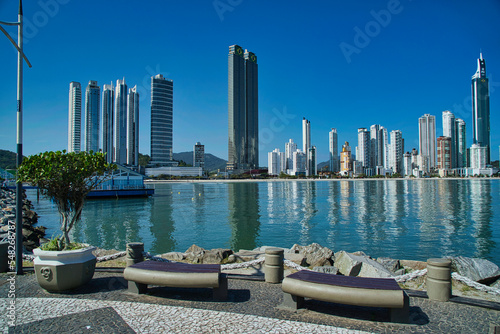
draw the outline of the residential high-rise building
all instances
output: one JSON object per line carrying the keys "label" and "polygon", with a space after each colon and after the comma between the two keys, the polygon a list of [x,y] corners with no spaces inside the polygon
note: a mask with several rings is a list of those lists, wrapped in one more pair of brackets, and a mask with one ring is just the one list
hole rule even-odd
{"label": "residential high-rise building", "polygon": [[258,71],[257,58],[255,54],[246,50],[244,51],[239,45],[233,45],[229,47],[228,64],[228,169],[258,168],[259,163],[258,118]]}
{"label": "residential high-rise building", "polygon": [[285,171],[285,154],[284,152],[280,152],[278,148],[277,148],[273,150],[274,151],[268,153],[268,174],[271,175],[279,175],[280,173]]}
{"label": "residential high-rise building", "polygon": [[137,86],[133,86],[135,87],[128,89],[127,121],[127,164],[133,166],[137,166],[139,163],[139,94],[137,91]]}
{"label": "residential high-rise building", "polygon": [[452,147],[451,137],[441,136],[437,138],[437,168],[440,169],[450,169],[452,168],[451,161],[451,145]]}
{"label": "residential high-rise building", "polygon": [[166,166],[172,163],[173,153],[173,81],[165,78],[160,74],[151,78],[151,159],[150,164],[154,166]]}
{"label": "residential high-rise building", "polygon": [[472,116],[473,138],[473,144],[478,144],[479,146],[486,147],[487,164],[490,164],[490,114],[489,91],[489,84],[486,75],[485,61],[480,52],[480,57],[478,60],[478,65],[476,73],[472,77]]}
{"label": "residential high-rise building", "polygon": [[302,151],[306,156],[306,175],[313,175],[311,174],[310,173],[310,164],[311,166],[309,151],[311,147],[311,138],[310,125],[310,121],[303,117],[302,124],[302,137],[303,147]]}
{"label": "residential high-rise building", "polygon": [[356,149],[356,160],[360,162],[364,168],[371,168],[371,151],[370,132],[365,128],[358,128],[358,145]]}
{"label": "residential high-rise building", "polygon": [[381,165],[379,165],[384,167],[384,169],[389,169],[389,142],[388,133],[387,129],[381,126],[379,130],[379,141],[382,154]]}
{"label": "residential high-rise building", "polygon": [[[473,144],[470,149],[470,164],[472,169],[482,169],[486,168],[487,160],[486,162],[487,156],[487,151],[486,147],[478,145],[479,144]],[[475,174],[481,174],[479,173],[481,172],[477,173]]]}
{"label": "residential high-rise building", "polygon": [[113,162],[120,164],[127,164],[127,103],[128,105],[127,96],[127,86],[124,79],[122,80],[118,79],[115,88],[115,97],[114,114],[113,147],[114,151],[113,158]]}
{"label": "residential high-rise building", "polygon": [[450,138],[451,142],[450,150],[451,148],[450,154],[451,168],[456,168],[458,164],[457,163],[457,133],[455,118],[454,114],[447,110],[442,112],[443,124],[443,136]]}
{"label": "residential high-rise building", "polygon": [[408,176],[412,175],[412,169],[413,171],[412,164],[412,155],[408,152],[406,152],[403,156],[403,176]]}
{"label": "residential high-rise building", "polygon": [[402,174],[403,172],[403,158],[404,146],[403,142],[402,133],[400,130],[393,130],[390,134],[390,150],[389,154],[390,160],[390,168],[392,168],[393,173],[397,173]]}
{"label": "residential high-rise building", "polygon": [[114,107],[114,95],[113,84],[111,83],[110,85],[104,84],[103,86],[102,109],[102,151],[106,156],[106,161],[110,164],[113,160],[113,135]]}
{"label": "residential high-rise building", "polygon": [[296,150],[293,154],[293,175],[305,175],[306,173],[307,160],[306,153],[305,153],[300,150]]}
{"label": "residential high-rise building", "polygon": [[205,152],[204,145],[203,145],[199,142],[198,142],[194,145],[193,156],[193,166],[196,167],[201,167],[203,170],[205,167]]}
{"label": "residential high-rise building", "polygon": [[317,175],[317,167],[316,150],[316,146],[311,146],[313,147],[309,148],[307,156],[308,170],[308,175]]}
{"label": "residential high-rise building", "polygon": [[339,172],[339,164],[338,143],[338,139],[337,130],[333,127],[329,133],[329,153],[330,151],[329,168],[330,172],[335,173]]}
{"label": "residential high-rise building", "polygon": [[99,139],[100,127],[100,88],[97,84],[97,81],[89,81],[88,85],[86,89],[85,99],[85,150],[88,151],[99,152],[100,137]]}
{"label": "residential high-rise building", "polygon": [[370,164],[372,168],[383,165],[383,148],[381,145],[380,131],[381,125],[375,124],[370,126]]}
{"label": "residential high-rise building", "polygon": [[342,146],[342,150],[340,156],[340,172],[345,175],[352,171],[352,170],[351,149],[348,142],[346,141],[344,145]]}
{"label": "residential high-rise building", "polygon": [[289,138],[289,142],[285,143],[285,153],[286,165],[285,170],[292,170],[293,168],[293,154],[297,149],[297,144],[292,141],[294,140],[290,139]]}
{"label": "residential high-rise building", "polygon": [[457,144],[457,168],[463,168],[467,167],[467,158],[466,135],[466,126],[465,121],[459,118],[455,119],[456,124]]}
{"label": "residential high-rise building", "polygon": [[69,92],[69,111],[68,134],[68,152],[80,152],[81,146],[81,104],[82,100],[81,89],[81,84],[78,82],[71,82]]}
{"label": "residential high-rise building", "polygon": [[428,160],[430,168],[436,168],[436,127],[435,116],[428,114],[426,114],[419,118],[419,151],[424,160]]}

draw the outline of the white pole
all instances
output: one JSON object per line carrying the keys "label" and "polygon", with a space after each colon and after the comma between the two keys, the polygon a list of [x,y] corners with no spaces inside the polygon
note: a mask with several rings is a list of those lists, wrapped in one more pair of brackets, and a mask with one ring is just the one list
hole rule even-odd
{"label": "white pole", "polygon": [[[21,165],[23,156],[22,151],[23,151],[22,146],[22,104],[23,100],[22,96],[23,80],[23,23],[22,0],[19,0],[19,7],[18,18],[19,22],[18,29],[18,45],[19,49],[18,56],[17,92],[17,169]],[[23,238],[22,231],[23,221],[22,204],[23,202],[22,183],[16,183],[16,272],[19,276],[23,274],[22,258],[23,248]]]}

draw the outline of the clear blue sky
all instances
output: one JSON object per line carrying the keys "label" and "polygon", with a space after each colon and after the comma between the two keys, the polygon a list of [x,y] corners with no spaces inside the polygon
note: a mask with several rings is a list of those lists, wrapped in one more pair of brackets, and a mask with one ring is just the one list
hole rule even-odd
{"label": "clear blue sky", "polygon": [[[159,73],[174,81],[174,152],[191,151],[195,142],[203,142],[207,151],[227,160],[227,57],[229,45],[237,44],[258,55],[259,73],[259,125],[261,134],[260,165],[267,166],[267,153],[275,148],[284,149],[284,144],[290,137],[301,146],[301,121],[303,116],[311,121],[312,144],[318,147],[318,162],[328,160],[328,133],[331,127],[338,128],[339,145],[348,140],[353,148],[357,143],[357,128],[379,123],[389,130],[402,130],[406,151],[418,147],[418,118],[427,112],[437,117],[437,136],[442,135],[441,112],[449,109],[466,122],[468,146],[472,143],[471,116],[471,76],[475,74],[480,48],[486,61],[487,75],[490,80],[491,126],[494,130],[500,121],[500,0],[468,1],[426,1],[422,0],[380,1],[292,1],[236,0],[180,1],[158,0],[140,1],[54,0],[24,1],[24,12],[26,25],[25,52],[34,66],[30,69],[25,65],[24,86],[24,154],[28,155],[48,150],[67,149],[69,82],[78,80],[85,88],[89,80],[97,80],[100,86],[124,77],[129,87],[138,85],[140,95],[140,152],[150,154],[150,76]],[[0,148],[16,151],[16,52],[5,36],[0,34]],[[0,21],[17,21],[17,0],[0,0]],[[499,159],[500,131],[491,131],[492,159]],[[15,36],[16,28],[5,27]]]}

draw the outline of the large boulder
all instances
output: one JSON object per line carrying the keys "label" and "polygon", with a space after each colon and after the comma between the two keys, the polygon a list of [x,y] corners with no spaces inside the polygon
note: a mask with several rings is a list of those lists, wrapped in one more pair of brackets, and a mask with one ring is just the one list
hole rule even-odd
{"label": "large boulder", "polygon": [[161,255],[161,257],[171,261],[179,262],[185,259],[185,254],[181,252],[169,252]]}
{"label": "large boulder", "polygon": [[378,258],[375,260],[388,270],[393,273],[394,273],[400,269],[400,264],[399,260],[385,257],[380,257],[382,258]]}
{"label": "large boulder", "polygon": [[326,247],[323,247],[317,243],[313,243],[307,246],[302,246],[295,244],[291,249],[291,253],[300,254],[304,256],[306,260],[307,265],[312,267],[321,266],[328,266],[332,265],[333,261],[333,255],[334,255],[333,251]]}
{"label": "large boulder", "polygon": [[450,257],[452,264],[452,270],[458,273],[459,275],[464,276],[479,283],[485,284],[489,284],[496,281],[500,276],[500,268],[495,264],[485,259],[475,258],[471,258],[459,256],[460,257]]}
{"label": "large boulder", "polygon": [[370,277],[383,278],[392,277],[394,273],[385,268],[385,267],[376,261],[365,255],[357,255],[343,251],[341,251],[335,254],[335,265],[343,275],[349,276]]}

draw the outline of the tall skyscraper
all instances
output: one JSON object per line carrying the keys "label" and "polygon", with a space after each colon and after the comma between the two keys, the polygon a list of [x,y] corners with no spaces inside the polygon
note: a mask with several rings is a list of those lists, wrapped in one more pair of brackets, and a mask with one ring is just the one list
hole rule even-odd
{"label": "tall skyscraper", "polygon": [[358,128],[358,145],[356,149],[356,160],[360,162],[364,168],[371,168],[371,153],[370,132],[365,128]]}
{"label": "tall skyscraper", "polygon": [[479,146],[486,147],[487,164],[490,164],[490,114],[489,91],[488,79],[486,75],[485,61],[480,52],[480,57],[478,60],[478,65],[476,73],[472,77],[472,115],[473,137],[473,144],[478,144]]}
{"label": "tall skyscraper", "polygon": [[280,152],[278,148],[277,148],[270,152],[268,154],[268,174],[271,175],[279,175],[280,173],[285,171],[284,165],[285,163],[285,154],[284,152]]}
{"label": "tall skyscraper", "polygon": [[160,74],[151,78],[151,159],[150,164],[154,166],[166,166],[172,163],[173,153],[173,81],[165,78]]}
{"label": "tall skyscraper", "polygon": [[88,85],[86,89],[85,112],[85,150],[88,151],[99,152],[100,137],[99,139],[100,127],[100,88],[97,84],[97,81],[89,81]]}
{"label": "tall skyscraper", "polygon": [[198,142],[194,145],[193,154],[193,166],[196,167],[201,167],[203,170],[205,166],[205,152],[204,145],[203,145],[199,142]]}
{"label": "tall skyscraper", "polygon": [[456,124],[457,144],[457,168],[463,168],[467,167],[467,158],[466,135],[466,125],[464,120],[458,118],[454,120]]}
{"label": "tall skyscraper", "polygon": [[137,91],[137,86],[135,86],[128,90],[127,118],[127,164],[133,166],[137,166],[139,159],[139,94]]}
{"label": "tall skyscraper", "polygon": [[128,105],[127,96],[127,86],[124,79],[120,81],[118,78],[115,89],[115,97],[114,116],[113,147],[114,151],[113,158],[113,162],[120,164],[127,164],[127,103]]}
{"label": "tall skyscraper", "polygon": [[352,171],[351,150],[351,149],[348,142],[344,142],[346,143],[342,146],[342,150],[340,156],[340,172],[345,175]]}
{"label": "tall skyscraper", "polygon": [[330,172],[334,173],[339,172],[339,164],[338,143],[338,139],[337,130],[333,127],[329,133],[329,153],[330,151],[329,168]]}
{"label": "tall skyscraper", "polygon": [[311,175],[310,172],[310,164],[311,166],[309,150],[311,149],[311,136],[310,125],[310,121],[304,118],[303,116],[302,125],[302,141],[303,147],[302,151],[303,151],[306,157],[306,176]]}
{"label": "tall skyscraper", "polygon": [[78,82],[71,82],[69,92],[69,112],[68,135],[68,152],[80,152],[81,146],[81,98],[82,100],[81,91],[81,84]]}
{"label": "tall skyscraper", "polygon": [[289,138],[289,142],[285,143],[285,152],[286,166],[285,170],[289,169],[292,170],[293,168],[293,154],[296,150],[297,152],[297,144],[292,141],[294,140],[290,139]]}
{"label": "tall skyscraper", "polygon": [[440,169],[450,169],[452,168],[451,159],[451,150],[452,142],[450,137],[445,136],[441,136],[437,138],[437,168]]}
{"label": "tall skyscraper", "polygon": [[403,142],[402,133],[400,130],[393,130],[390,134],[390,150],[389,154],[390,158],[390,166],[394,172],[392,173],[396,173],[403,174],[403,158],[404,146]]}
{"label": "tall skyscraper", "polygon": [[102,152],[106,154],[106,161],[110,164],[113,160],[113,131],[114,109],[114,94],[113,85],[112,82],[109,86],[108,84],[103,85],[102,112]]}
{"label": "tall skyscraper", "polygon": [[233,45],[229,47],[228,64],[228,169],[258,168],[259,164],[258,117],[258,68],[256,55],[246,50],[244,51],[239,45]]}
{"label": "tall skyscraper", "polygon": [[389,169],[389,143],[388,130],[382,126],[381,126],[379,130],[379,141],[382,154],[382,157],[380,166],[384,166],[384,169]]}
{"label": "tall skyscraper", "polygon": [[430,168],[436,168],[436,127],[435,116],[428,114],[426,114],[419,118],[419,148],[420,154],[424,160],[428,159]]}
{"label": "tall skyscraper", "polygon": [[383,165],[382,161],[383,157],[383,147],[381,147],[380,129],[381,125],[375,124],[370,126],[370,163],[371,167],[381,166]]}
{"label": "tall skyscraper", "polygon": [[451,168],[457,168],[457,133],[455,118],[454,114],[447,110],[442,112],[443,124],[443,136],[449,137],[451,141],[450,148],[450,154]]}

